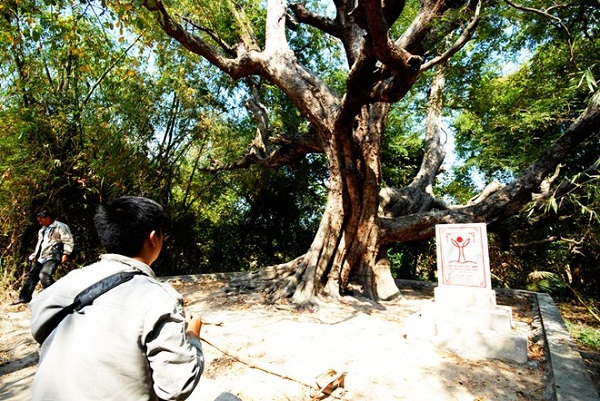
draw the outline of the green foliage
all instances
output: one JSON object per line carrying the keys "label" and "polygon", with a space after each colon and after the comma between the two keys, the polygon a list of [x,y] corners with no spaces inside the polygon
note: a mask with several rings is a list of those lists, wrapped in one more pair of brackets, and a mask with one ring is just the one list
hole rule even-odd
{"label": "green foliage", "polygon": [[528,281],[527,290],[537,292],[544,292],[549,293],[555,295],[559,295],[565,292],[568,287],[568,285],[555,273],[544,271],[536,271],[528,274]]}
{"label": "green foliage", "polygon": [[414,89],[414,94],[393,105],[389,113],[385,134],[382,141],[381,152],[382,175],[383,179],[382,186],[401,187],[409,184],[419,170],[424,151],[423,139],[425,135],[425,125],[427,98],[423,93],[428,90],[429,79],[423,79],[417,83]]}
{"label": "green foliage", "polygon": [[391,264],[391,269],[393,277],[400,279],[409,279],[427,281],[436,281],[437,266],[434,240],[424,240],[426,241],[411,242],[409,243],[395,244],[388,249],[387,254]]}
{"label": "green foliage", "polygon": [[157,269],[162,274],[235,271],[256,269],[262,266],[284,262],[302,254],[310,244],[318,226],[320,215],[315,209],[324,204],[323,190],[312,186],[316,172],[325,170],[321,160],[303,162],[296,170],[285,169],[278,171],[253,170],[220,174],[216,180],[208,183],[202,198],[188,215],[174,209],[175,214],[169,228],[169,239],[166,249],[156,263]]}
{"label": "green foliage", "polygon": [[[481,20],[476,35],[463,56],[452,59],[448,70],[446,100],[455,134],[458,163],[440,184],[440,189],[449,197],[463,204],[494,179],[507,184],[521,173],[556,139],[581,112],[597,88],[599,69],[598,13],[585,2],[575,2],[548,12],[557,18],[551,19],[534,12],[523,12],[502,4]],[[580,172],[585,169],[597,167],[598,145],[592,141],[581,148],[574,156],[563,161],[555,179],[554,186],[563,180],[575,184],[567,194],[550,196],[542,206],[533,203],[523,214],[491,227],[490,246],[492,273],[498,278],[497,285],[507,285],[513,288],[562,291],[561,282],[593,296],[598,296],[597,258],[598,216],[597,176]],[[545,278],[530,282],[527,278],[539,271],[549,271],[554,279]],[[526,6],[543,10],[547,6],[534,0]]]}
{"label": "green foliage", "polygon": [[[160,110],[171,111],[164,104],[172,90],[143,79],[138,63],[139,49],[114,38],[113,33],[102,30],[114,27],[109,13],[102,13],[104,24],[97,24],[98,14],[88,13],[83,6],[75,6],[57,13],[50,8],[33,8],[31,3],[22,3],[13,9],[2,8],[10,18],[2,19],[6,33],[1,43],[3,79],[0,90],[5,101],[0,109],[1,142],[3,157],[0,163],[0,174],[4,178],[0,187],[0,213],[4,218],[1,234],[3,277],[10,282],[26,269],[25,256],[31,251],[37,226],[32,217],[41,207],[51,207],[72,229],[78,241],[74,260],[84,265],[95,259],[99,251],[93,231],[92,218],[94,205],[103,200],[124,194],[143,194],[160,199],[164,174],[155,174],[158,161],[164,156],[164,149],[157,145],[159,133],[169,120],[160,116]],[[27,41],[35,36],[36,47]]]}
{"label": "green foliage", "polygon": [[[563,132],[566,126],[586,105],[598,74],[600,43],[592,38],[597,37],[597,25],[588,23],[598,17],[582,2],[574,2],[567,7],[553,10],[552,14],[560,18],[560,24],[554,25],[551,20],[536,13],[523,13],[509,7],[504,12],[491,15],[480,26],[478,39],[474,41],[468,57],[453,60],[452,70],[457,79],[451,79],[448,86],[451,90],[450,105],[460,111],[453,124],[456,131],[456,151],[465,163],[457,172],[457,181],[467,179],[466,184],[473,185],[468,180],[475,169],[486,183],[495,178],[505,182],[521,172],[553,141]],[[511,54],[516,55],[514,68],[509,68]],[[545,5],[534,2],[529,7],[543,9]]]}
{"label": "green foliage", "polygon": [[566,320],[565,322],[570,334],[578,343],[583,344],[585,348],[588,348],[593,350],[600,351],[600,330],[594,327],[583,324],[579,322]]}
{"label": "green foliage", "polygon": [[408,184],[412,179],[419,168],[418,161],[423,154],[422,141],[415,135],[411,135],[403,136],[399,133],[389,133],[384,138],[382,145],[382,169],[384,180],[384,186],[401,187]]}

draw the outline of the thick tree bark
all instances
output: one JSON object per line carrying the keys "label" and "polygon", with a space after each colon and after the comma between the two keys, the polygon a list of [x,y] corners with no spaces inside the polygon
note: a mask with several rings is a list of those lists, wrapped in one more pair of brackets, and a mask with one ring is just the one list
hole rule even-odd
{"label": "thick tree bark", "polygon": [[352,125],[336,127],[336,132],[345,132],[345,135],[336,135],[334,143],[328,149],[330,178],[327,205],[318,231],[310,249],[302,259],[293,280],[287,285],[286,292],[293,293],[292,298],[295,303],[302,304],[309,302],[315,295],[336,298],[352,291],[373,299],[388,298],[398,291],[386,266],[376,264],[379,251],[379,230],[377,226],[377,196],[380,180],[380,153],[381,135],[387,116],[389,105],[381,103],[363,108]]}

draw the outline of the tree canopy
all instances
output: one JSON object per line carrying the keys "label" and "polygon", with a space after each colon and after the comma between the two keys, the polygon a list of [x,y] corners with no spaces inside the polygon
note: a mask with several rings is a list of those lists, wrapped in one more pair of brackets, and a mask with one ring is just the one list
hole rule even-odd
{"label": "tree canopy", "polygon": [[[599,6],[582,1],[546,6],[541,2],[364,1],[304,2],[209,2],[109,1],[56,3],[8,2],[0,6],[2,29],[2,120],[2,191],[5,255],[17,260],[29,242],[20,225],[37,208],[50,202],[79,226],[90,257],[96,247],[89,222],[94,203],[125,192],[152,196],[168,207],[175,239],[161,261],[165,273],[221,270],[220,264],[251,270],[271,264],[231,286],[260,288],[303,304],[316,297],[361,294],[375,300],[396,296],[392,264],[417,251],[411,244],[432,238],[435,224],[485,221],[500,247],[515,252],[524,242],[551,243],[571,256],[547,254],[545,258],[576,263],[583,239],[574,237],[578,226],[590,227],[585,239],[596,236],[596,186],[600,100],[597,87]],[[448,164],[444,140],[455,140],[452,164]],[[589,274],[578,274],[578,280],[590,284]],[[515,266],[527,260],[513,253]],[[573,276],[575,267],[559,273]],[[591,245],[589,257],[598,254]]]}

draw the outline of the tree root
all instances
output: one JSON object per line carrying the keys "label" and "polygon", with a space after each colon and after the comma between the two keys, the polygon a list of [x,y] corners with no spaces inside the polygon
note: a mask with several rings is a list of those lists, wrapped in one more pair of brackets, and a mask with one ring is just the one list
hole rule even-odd
{"label": "tree root", "polygon": [[239,275],[233,278],[224,286],[223,290],[227,293],[250,293],[261,292],[267,295],[271,302],[281,298],[288,298],[293,294],[295,287],[295,274],[298,266],[302,261],[303,255],[293,260],[283,264],[268,267],[258,270]]}

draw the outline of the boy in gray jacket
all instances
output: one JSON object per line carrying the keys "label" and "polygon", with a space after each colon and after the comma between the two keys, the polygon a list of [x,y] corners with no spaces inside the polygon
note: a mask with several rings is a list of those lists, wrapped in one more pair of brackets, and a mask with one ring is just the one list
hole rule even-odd
{"label": "boy in gray jacket", "polygon": [[[31,328],[34,338],[42,344],[39,366],[32,385],[32,400],[185,400],[196,386],[203,371],[204,361],[199,337],[201,325],[200,318],[185,319],[182,297],[170,285],[159,282],[150,266],[157,259],[163,244],[163,208],[151,199],[139,197],[121,197],[99,207],[95,217],[95,224],[101,243],[108,253],[103,255],[99,262],[71,272],[35,297],[31,303]],[[66,316],[54,329],[48,328],[54,316],[66,306],[72,303],[76,295],[89,286],[115,273],[130,271],[139,273],[132,278],[97,297],[92,304]]]}

